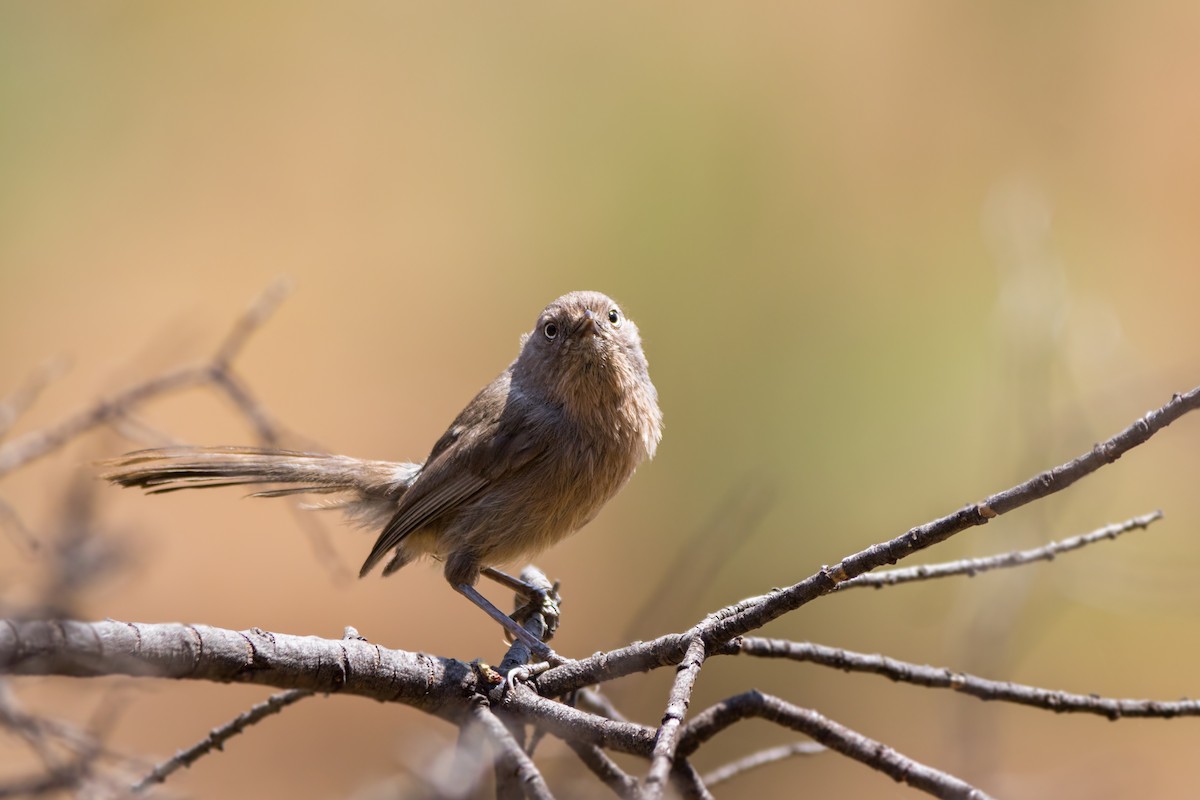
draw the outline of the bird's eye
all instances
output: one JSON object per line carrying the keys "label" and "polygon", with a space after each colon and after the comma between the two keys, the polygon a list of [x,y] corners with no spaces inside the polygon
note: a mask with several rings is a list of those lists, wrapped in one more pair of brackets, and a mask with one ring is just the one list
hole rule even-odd
{"label": "bird's eye", "polygon": [[547,339],[552,340],[558,335],[558,326],[553,322],[547,322],[543,329],[544,334]]}
{"label": "bird's eye", "polygon": [[608,313],[608,321],[615,327],[619,327],[622,322],[622,317],[619,310],[613,307]]}

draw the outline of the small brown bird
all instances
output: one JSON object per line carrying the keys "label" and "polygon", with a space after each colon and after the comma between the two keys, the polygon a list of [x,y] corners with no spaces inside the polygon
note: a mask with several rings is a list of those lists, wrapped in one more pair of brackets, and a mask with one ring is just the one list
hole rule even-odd
{"label": "small brown bird", "polygon": [[248,447],[177,447],[134,452],[105,462],[104,479],[158,493],[190,488],[280,483],[292,485],[260,491],[251,496],[274,497],[306,493],[335,493],[341,496],[320,506],[342,509],[354,523],[383,528],[359,575],[365,575],[390,553],[384,576],[425,554],[443,561],[446,580],[541,655],[550,651],[473,588],[482,570],[536,554],[586,524],[625,483],[643,460],[653,456],[662,433],[662,417],[636,326],[609,297],[597,292],[572,292],[544,308],[532,332],[523,335],[519,356],[466,406],[434,446],[424,464],[360,460],[345,456]]}

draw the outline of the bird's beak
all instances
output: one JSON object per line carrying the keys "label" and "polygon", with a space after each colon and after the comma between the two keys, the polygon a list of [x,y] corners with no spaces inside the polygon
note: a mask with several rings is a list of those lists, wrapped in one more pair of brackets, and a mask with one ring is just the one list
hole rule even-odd
{"label": "bird's beak", "polygon": [[601,320],[591,309],[584,309],[584,317],[576,329],[575,333],[581,334],[586,333],[589,321],[591,325],[591,332],[598,336],[603,334],[604,330]]}

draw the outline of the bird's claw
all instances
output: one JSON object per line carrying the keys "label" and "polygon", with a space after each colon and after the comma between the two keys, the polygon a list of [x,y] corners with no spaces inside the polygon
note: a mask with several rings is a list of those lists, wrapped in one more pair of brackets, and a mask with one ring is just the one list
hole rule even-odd
{"label": "bird's claw", "polygon": [[545,622],[546,630],[544,641],[548,641],[552,638],[558,627],[561,614],[556,587],[550,588],[535,587],[533,592],[528,596],[527,601],[514,611],[511,616],[518,624],[523,626],[533,615],[540,614]]}
{"label": "bird's claw", "polygon": [[515,689],[517,682],[525,682],[550,669],[552,663],[546,662],[540,662],[535,664],[516,667],[508,671],[505,680],[507,688],[511,691]]}

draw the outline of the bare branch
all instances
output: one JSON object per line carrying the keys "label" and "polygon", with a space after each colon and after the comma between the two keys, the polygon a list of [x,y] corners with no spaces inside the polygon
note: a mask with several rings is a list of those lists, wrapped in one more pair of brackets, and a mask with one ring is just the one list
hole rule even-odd
{"label": "bare branch", "polygon": [[[53,771],[60,766],[58,757],[50,742],[53,735],[48,722],[28,714],[19,708],[7,682],[0,683],[0,722],[5,729],[14,733],[33,751],[48,770]],[[72,750],[83,751],[93,747],[92,737],[73,727],[62,726],[62,734],[58,737],[68,744]]]}
{"label": "bare branch", "polygon": [[0,439],[4,438],[18,419],[36,400],[47,385],[66,371],[66,364],[64,359],[51,359],[37,368],[24,384],[0,400]]}
{"label": "bare branch", "polygon": [[166,778],[179,769],[190,766],[201,758],[214,750],[221,750],[227,741],[268,716],[279,713],[282,709],[313,694],[310,690],[293,689],[273,695],[263,702],[255,705],[229,722],[214,729],[203,739],[191,747],[178,752],[171,758],[157,765],[130,789],[135,793],[141,793],[153,785],[164,782]]}
{"label": "bare branch", "polygon": [[182,440],[152,425],[132,408],[125,408],[108,423],[112,430],[119,436],[129,441],[155,447],[178,446],[184,444]]}
{"label": "bare branch", "polygon": [[607,718],[622,722],[628,721],[627,717],[619,710],[607,696],[595,688],[584,688],[577,691],[575,695],[577,701],[576,705],[583,709]]}
{"label": "bare branch", "polygon": [[747,771],[798,756],[808,756],[825,752],[827,748],[814,742],[803,741],[761,750],[717,768],[703,777],[704,783],[710,787],[727,781]]}
{"label": "bare branch", "polygon": [[1162,510],[1158,510],[1120,523],[1114,523],[1091,532],[1023,551],[1013,551],[988,557],[974,558],[878,572],[861,575],[837,585],[838,591],[865,586],[879,588],[910,582],[960,575],[971,576],[996,569],[1016,567],[1039,561],[1052,561],[1058,554],[1076,550],[1106,540],[1114,540],[1123,534],[1134,530],[1145,529],[1154,522],[1163,518]]}
{"label": "bare branch", "polygon": [[887,564],[892,564],[971,527],[985,524],[993,518],[1065,489],[1084,477],[1113,462],[1183,415],[1200,407],[1200,386],[1184,394],[1175,394],[1167,404],[1145,415],[1114,436],[1068,462],[1039,474],[1016,486],[990,496],[949,515],[917,527],[898,537],[869,547],[785,590],[770,593],[747,607],[717,622],[704,633],[711,643],[722,642],[750,631],[833,590],[837,584]]}
{"label": "bare branch", "polygon": [[954,776],[915,761],[884,745],[835,722],[812,710],[798,707],[777,698],[754,690],[729,698],[698,714],[684,729],[678,751],[679,757],[686,757],[718,732],[743,719],[758,717],[804,733],[824,745],[910,786],[938,797],[968,800],[984,800],[988,795]]}
{"label": "bare branch", "polygon": [[686,800],[714,800],[703,780],[688,759],[680,758],[675,761],[670,774],[672,785],[676,787],[682,797]]}
{"label": "bare branch", "polygon": [[723,652],[814,663],[847,671],[880,675],[895,681],[931,688],[947,688],[984,700],[1009,702],[1062,713],[1086,713],[1100,715],[1114,721],[1125,717],[1164,718],[1200,716],[1200,701],[1187,699],[1176,701],[1107,698],[1092,694],[1084,695],[1007,682],[993,681],[946,668],[914,664],[875,654],[866,654],[814,644],[756,637],[746,637],[731,643]]}
{"label": "bare branch", "polygon": [[566,744],[595,775],[619,797],[623,800],[636,800],[639,796],[639,783],[623,770],[596,745],[575,740],[566,740]]}
{"label": "bare branch", "polygon": [[121,794],[123,787],[107,777],[96,774],[95,764],[102,757],[124,759],[102,746],[102,739],[106,731],[110,730],[120,706],[112,702],[104,702],[93,715],[86,730],[62,721],[33,716],[19,708],[6,683],[0,683],[0,725],[19,736],[37,755],[44,766],[44,773],[0,785],[0,797],[27,797],[58,793],[67,788],[85,796],[85,787],[96,789],[103,788],[98,794],[113,796]]}
{"label": "bare branch", "polygon": [[357,639],[334,640],[270,633],[257,629],[235,631],[200,625],[125,623],[111,620],[100,622],[2,620],[0,624],[0,673],[54,675],[79,677],[116,674],[224,682],[241,682],[326,693],[342,692],[389,702],[400,702],[452,720],[463,714],[465,698],[487,689],[472,666],[455,660],[385,648]]}
{"label": "bare branch", "polygon": [[488,707],[480,704],[472,705],[470,713],[471,719],[481,727],[497,752],[497,759],[501,765],[515,776],[526,795],[537,800],[553,800],[553,796],[550,792],[539,770],[507,728]]}
{"label": "bare branch", "polygon": [[676,676],[671,689],[667,706],[657,733],[650,768],[643,783],[643,790],[646,797],[654,800],[661,796],[675,760],[675,752],[678,742],[678,732],[689,705],[694,685],[705,659],[706,651],[705,641],[694,632],[684,657],[678,666]]}
{"label": "bare branch", "polygon": [[[912,529],[898,537],[874,545],[842,559],[838,564],[826,567],[793,586],[742,601],[712,615],[698,626],[710,652],[735,637],[751,632],[773,620],[835,590],[837,585],[884,565],[896,562],[969,528],[987,523],[990,519],[1061,490],[1115,460],[1185,414],[1200,407],[1200,386],[1184,394],[1176,394],[1166,405],[1148,413],[1117,434],[1081,456],[954,513]],[[674,633],[554,667],[536,680],[541,693],[558,696],[577,688],[669,664],[678,663],[684,656],[689,639],[685,634]]]}
{"label": "bare branch", "polygon": [[6,681],[0,683],[0,725],[22,738],[47,766],[52,768],[58,763],[51,745],[60,746],[76,754],[92,753],[109,757],[117,757],[115,753],[104,749],[94,733],[62,721],[35,716],[20,708]]}
{"label": "bare branch", "polygon": [[265,445],[272,446],[278,445],[281,438],[281,427],[268,413],[263,405],[255,398],[246,384],[227,368],[218,369],[214,368],[209,376],[211,380],[234,404],[255,430],[257,438]]}
{"label": "bare branch", "polygon": [[45,773],[14,780],[0,785],[0,798],[17,797],[25,798],[59,794],[65,791],[78,789],[90,770],[94,758],[90,755],[81,755],[65,766],[48,769]]}
{"label": "bare branch", "polygon": [[8,502],[0,497],[0,527],[8,531],[18,546],[27,554],[31,554],[40,548],[40,542],[17,512]]}
{"label": "bare branch", "polygon": [[272,282],[237,321],[218,349],[212,361],[214,367],[225,370],[244,348],[250,337],[266,322],[292,290],[293,282],[288,277],[281,277]]}
{"label": "bare branch", "polygon": [[481,787],[485,771],[489,768],[496,769],[499,763],[493,752],[487,745],[487,733],[478,721],[469,712],[463,719],[455,746],[451,752],[452,758],[443,774],[433,775],[431,796],[435,798],[459,798],[482,797]]}
{"label": "bare branch", "polygon": [[591,714],[539,696],[527,684],[519,683],[512,690],[503,693],[502,709],[524,722],[532,724],[565,741],[577,741],[593,744],[602,748],[649,758],[652,754],[657,732],[654,728],[631,722],[621,722]]}

